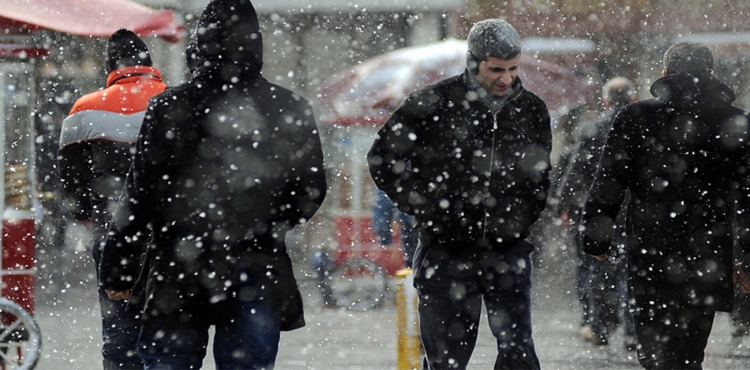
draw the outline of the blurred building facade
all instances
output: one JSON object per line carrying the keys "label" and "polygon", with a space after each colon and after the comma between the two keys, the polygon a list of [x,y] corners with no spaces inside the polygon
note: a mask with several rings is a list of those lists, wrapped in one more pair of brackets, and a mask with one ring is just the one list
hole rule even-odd
{"label": "blurred building facade", "polygon": [[737,105],[745,109],[750,108],[750,26],[746,19],[750,13],[750,2],[744,1],[710,0],[611,0],[607,1],[593,0],[467,0],[464,16],[470,22],[490,17],[504,17],[517,27],[522,35],[534,34],[545,37],[585,37],[594,40],[598,46],[597,61],[604,80],[618,75],[627,77],[636,82],[642,98],[651,97],[648,89],[653,81],[660,77],[662,55],[671,44],[683,40],[704,41],[713,51],[716,58],[715,74],[730,85],[738,94]]}

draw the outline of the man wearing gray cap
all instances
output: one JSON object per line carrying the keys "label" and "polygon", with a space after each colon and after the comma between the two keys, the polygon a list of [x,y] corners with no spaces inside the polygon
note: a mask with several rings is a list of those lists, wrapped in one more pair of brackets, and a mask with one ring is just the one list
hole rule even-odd
{"label": "man wearing gray cap", "polygon": [[414,281],[419,297],[420,330],[425,353],[424,368],[429,369],[465,369],[476,344],[482,301],[488,313],[490,328],[497,341],[496,369],[539,369],[539,362],[533,344],[530,309],[531,265],[529,255],[535,247],[527,241],[530,226],[537,220],[545,205],[549,181],[551,138],[550,118],[546,105],[539,97],[525,89],[518,75],[521,57],[521,39],[514,27],[502,20],[490,19],[476,23],[468,36],[467,71],[411,94],[380,131],[368,155],[370,171],[378,187],[386,192],[402,212],[414,215],[420,231],[419,243],[413,261],[415,272]]}

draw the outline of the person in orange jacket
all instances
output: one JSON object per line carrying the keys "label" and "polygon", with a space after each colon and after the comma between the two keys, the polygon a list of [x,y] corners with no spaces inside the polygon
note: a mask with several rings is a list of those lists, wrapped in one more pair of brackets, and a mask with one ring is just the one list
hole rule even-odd
{"label": "person in orange jacket", "polygon": [[[75,219],[89,226],[93,235],[92,251],[98,280],[101,249],[100,245],[106,235],[111,215],[118,201],[126,176],[131,164],[137,138],[149,99],[166,89],[160,72],[154,68],[147,45],[130,30],[120,29],[110,36],[107,43],[106,69],[108,76],[105,89],[90,93],[77,100],[67,118],[63,121],[58,154],[58,164],[66,206]],[[142,369],[143,365],[136,352],[136,345],[140,329],[140,322],[136,315],[125,311],[127,302],[110,300],[100,288],[99,295],[103,328],[103,349],[104,369]]]}

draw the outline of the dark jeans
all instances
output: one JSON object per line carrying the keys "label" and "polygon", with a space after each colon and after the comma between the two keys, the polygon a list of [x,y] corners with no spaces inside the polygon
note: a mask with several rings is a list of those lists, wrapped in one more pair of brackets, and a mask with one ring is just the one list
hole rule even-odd
{"label": "dark jeans", "polygon": [[674,303],[655,302],[643,306],[640,301],[634,317],[635,319],[636,332],[639,345],[638,354],[639,363],[646,369],[652,370],[673,369],[702,369],[705,348],[712,328],[715,312],[711,308],[691,307],[684,308],[675,307]]}
{"label": "dark jeans", "polygon": [[[456,256],[448,252],[451,246],[439,245],[425,248],[422,244],[418,246],[414,261],[416,267],[414,284],[418,292],[421,337],[425,353],[425,369],[465,369],[475,346],[483,301],[487,310],[490,328],[497,341],[498,353],[494,369],[539,369],[540,364],[535,351],[532,333],[530,306],[531,270],[530,252],[534,248],[527,242],[513,250],[500,252],[485,249],[473,255]],[[455,251],[467,247],[455,245]]]}
{"label": "dark jeans", "polygon": [[582,325],[590,325],[594,333],[602,338],[606,338],[622,323],[624,335],[631,337],[635,336],[635,332],[627,280],[628,266],[625,251],[619,250],[614,254],[615,260],[600,261],[584,252],[580,242],[580,233],[577,226],[571,229],[571,241],[576,251],[578,258],[576,270],[576,292],[582,307]]}
{"label": "dark jeans", "polygon": [[587,263],[589,265],[586,282],[589,302],[587,306],[589,310],[588,316],[593,332],[601,337],[606,338],[622,323],[624,335],[631,337],[635,336],[635,332],[632,312],[630,308],[627,281],[627,260],[621,254],[620,259],[614,261],[610,260],[600,261],[591,256],[584,257],[592,260]]}
{"label": "dark jeans", "polygon": [[590,316],[590,306],[589,284],[589,269],[591,262],[596,259],[586,254],[578,243],[577,234],[573,234],[576,235],[572,238],[572,242],[575,247],[577,258],[575,272],[575,281],[576,295],[581,305],[582,311],[581,326],[589,325],[591,321]]}
{"label": "dark jeans", "polygon": [[[135,314],[126,310],[127,301],[116,301],[110,300],[102,289],[98,287],[98,291],[102,321],[102,334],[103,342],[102,353],[104,370],[118,370],[143,369],[143,364],[137,353],[137,344],[141,326],[141,321]],[[92,255],[94,260],[97,279],[99,282],[99,267],[101,252],[98,242],[93,242],[92,247]]]}
{"label": "dark jeans", "polygon": [[204,359],[209,340],[208,331],[214,321],[215,331],[213,350],[216,368],[220,370],[229,369],[245,370],[258,369],[273,369],[277,353],[280,336],[280,316],[266,300],[257,299],[247,302],[233,301],[201,306],[197,308],[185,307],[171,315],[158,315],[144,322],[139,344],[139,354],[143,359],[146,370],[181,369],[200,369]]}

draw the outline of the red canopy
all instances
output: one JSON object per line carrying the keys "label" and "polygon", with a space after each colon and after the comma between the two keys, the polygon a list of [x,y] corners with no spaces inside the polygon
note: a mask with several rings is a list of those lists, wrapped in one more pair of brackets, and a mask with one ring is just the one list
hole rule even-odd
{"label": "red canopy", "polygon": [[176,23],[171,10],[157,10],[126,0],[0,0],[0,30],[9,28],[11,33],[22,32],[27,30],[46,29],[76,35],[106,38],[120,28],[127,28],[142,37],[149,36],[158,36],[170,42],[177,42],[181,38],[183,27]]}

